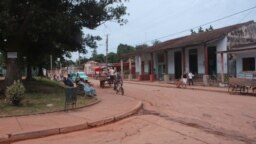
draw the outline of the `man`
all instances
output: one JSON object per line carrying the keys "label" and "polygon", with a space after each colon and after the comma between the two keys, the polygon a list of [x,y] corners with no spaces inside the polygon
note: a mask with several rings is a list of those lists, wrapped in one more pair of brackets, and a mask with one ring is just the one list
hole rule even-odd
{"label": "man", "polygon": [[70,80],[70,75],[69,73],[67,78],[65,77],[64,76],[64,81],[63,81],[66,86],[74,87],[74,85],[71,79]]}
{"label": "man", "polygon": [[190,82],[192,86],[193,84],[193,78],[194,76],[192,72],[189,72],[188,74],[188,78],[189,84],[190,86]]}

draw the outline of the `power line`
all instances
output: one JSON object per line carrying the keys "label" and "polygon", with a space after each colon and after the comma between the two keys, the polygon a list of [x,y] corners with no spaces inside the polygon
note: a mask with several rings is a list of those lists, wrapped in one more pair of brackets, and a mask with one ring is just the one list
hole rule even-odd
{"label": "power line", "polygon": [[[218,19],[205,23],[201,25],[200,25],[187,29],[177,32],[164,36],[148,41],[143,42],[145,43],[150,42],[154,40],[158,40],[161,39],[175,35],[189,31],[192,29],[194,29],[208,25],[216,22],[219,21],[232,17],[239,14],[243,13],[247,11],[249,11],[256,8],[256,5],[252,7],[238,12],[232,14]],[[142,42],[141,44],[143,44]]]}

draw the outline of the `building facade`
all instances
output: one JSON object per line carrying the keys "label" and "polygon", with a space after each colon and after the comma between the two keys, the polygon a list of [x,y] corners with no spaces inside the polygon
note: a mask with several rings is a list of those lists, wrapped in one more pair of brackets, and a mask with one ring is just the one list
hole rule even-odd
{"label": "building facade", "polygon": [[252,21],[217,29],[207,32],[200,33],[169,40],[148,48],[142,49],[123,56],[124,57],[134,58],[135,61],[136,77],[140,80],[173,80],[181,78],[183,73],[192,72],[199,78],[204,79],[214,78],[219,80],[224,81],[225,75],[234,76],[246,69],[243,69],[244,65],[254,65],[254,68],[251,66],[250,70],[255,70],[255,64],[256,52],[254,51],[239,53],[234,53],[226,52],[236,49],[238,45],[244,45],[256,42],[256,23]]}

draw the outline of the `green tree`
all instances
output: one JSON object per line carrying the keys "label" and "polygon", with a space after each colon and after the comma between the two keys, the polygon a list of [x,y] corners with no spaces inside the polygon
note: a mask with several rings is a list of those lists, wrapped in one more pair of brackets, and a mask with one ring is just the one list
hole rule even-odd
{"label": "green tree", "polygon": [[138,45],[134,48],[137,49],[143,49],[149,47],[147,44],[140,44],[142,45]]}
{"label": "green tree", "polygon": [[200,26],[198,29],[198,33],[204,32],[203,28]]}
{"label": "green tree", "polygon": [[154,40],[152,43],[153,46],[158,45],[156,44],[162,43],[158,40]]}
{"label": "green tree", "polygon": [[103,54],[98,54],[92,59],[90,59],[100,63],[104,63],[105,61],[105,55]]}
{"label": "green tree", "polygon": [[192,29],[190,30],[191,34],[192,35],[197,33]]}
{"label": "green tree", "polygon": [[207,28],[204,30],[201,26],[198,28],[198,32],[196,32],[192,29],[190,30],[191,34],[191,35],[203,32],[208,32],[214,30],[212,26],[210,24],[209,28]]}
{"label": "green tree", "polygon": [[117,48],[117,55],[119,55],[120,57],[120,55],[129,53],[135,51],[135,48],[132,46],[125,44],[119,44]]}
{"label": "green tree", "polygon": [[90,29],[94,29],[105,22],[113,20],[122,25],[126,23],[126,19],[123,19],[122,16],[126,15],[126,8],[123,4],[124,0],[75,0],[77,1],[69,0],[44,0],[40,1],[32,0],[28,0],[24,1],[20,0],[0,0],[0,45],[5,52],[11,52],[13,51],[18,52],[18,60],[10,59],[7,60],[7,68],[6,85],[10,85],[15,80],[20,78],[19,73],[18,61],[21,61],[25,55],[28,69],[34,64],[41,67],[46,64],[46,61],[49,61],[49,55],[52,55],[54,59],[58,57],[62,57],[68,53],[76,51],[83,53],[87,52],[84,46],[94,47],[95,45],[94,41],[100,38],[88,35],[84,36],[82,29],[85,27]]}
{"label": "green tree", "polygon": [[210,24],[210,27],[205,29],[206,32],[214,30],[212,26]]}
{"label": "green tree", "polygon": [[109,53],[108,54],[108,62],[111,63],[118,63],[120,59],[118,55],[116,53],[112,52],[111,52]]}

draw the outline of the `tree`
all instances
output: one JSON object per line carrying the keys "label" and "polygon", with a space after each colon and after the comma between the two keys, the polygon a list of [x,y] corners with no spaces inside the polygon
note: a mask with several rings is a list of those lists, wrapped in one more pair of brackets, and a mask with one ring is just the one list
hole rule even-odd
{"label": "tree", "polygon": [[211,24],[209,28],[206,28],[205,32],[206,30],[206,32],[214,30],[212,26],[211,27]]}
{"label": "tree", "polygon": [[192,29],[190,30],[191,34],[192,35],[197,33]]}
{"label": "tree", "polygon": [[112,52],[111,52],[109,53],[108,54],[108,62],[111,63],[118,63],[120,59],[118,55],[116,53]]}
{"label": "tree", "polygon": [[125,44],[119,44],[117,48],[117,55],[120,56],[120,55],[129,53],[135,51],[135,48],[132,46]]}
{"label": "tree", "polygon": [[101,63],[105,62],[105,55],[103,54],[97,54],[94,58],[90,59],[93,60],[97,62]]}
{"label": "tree", "polygon": [[160,40],[155,40],[152,42],[153,46],[154,46],[162,42],[158,41]]}
{"label": "tree", "polygon": [[105,22],[113,20],[122,25],[126,23],[126,19],[121,18],[126,14],[126,7],[122,4],[127,0],[53,0],[42,0],[44,1],[28,0],[24,1],[18,0],[0,0],[0,45],[5,52],[11,52],[13,51],[18,52],[18,60],[11,59],[7,59],[7,75],[5,79],[6,85],[10,85],[15,80],[20,78],[19,73],[18,61],[22,61],[23,57],[27,57],[26,61],[28,69],[33,65],[40,65],[40,67],[46,64],[46,61],[49,61],[49,55],[53,55],[54,61],[58,57],[62,57],[68,53],[76,51],[83,53],[87,52],[84,46],[95,47],[95,41],[100,38],[88,35],[84,36],[81,28],[85,27],[90,29],[94,29]]}
{"label": "tree", "polygon": [[204,32],[203,28],[200,26],[198,29],[198,33]]}
{"label": "tree", "polygon": [[205,31],[201,26],[198,28],[198,32],[196,32],[192,29],[190,30],[191,34],[191,35],[204,32],[208,32],[214,30],[212,26],[210,24],[210,27],[205,29]]}
{"label": "tree", "polygon": [[91,58],[94,59],[96,58],[98,54],[97,53],[96,47],[95,49],[93,49]]}
{"label": "tree", "polygon": [[143,49],[149,47],[147,44],[140,44],[142,45],[138,45],[134,48],[137,49]]}

